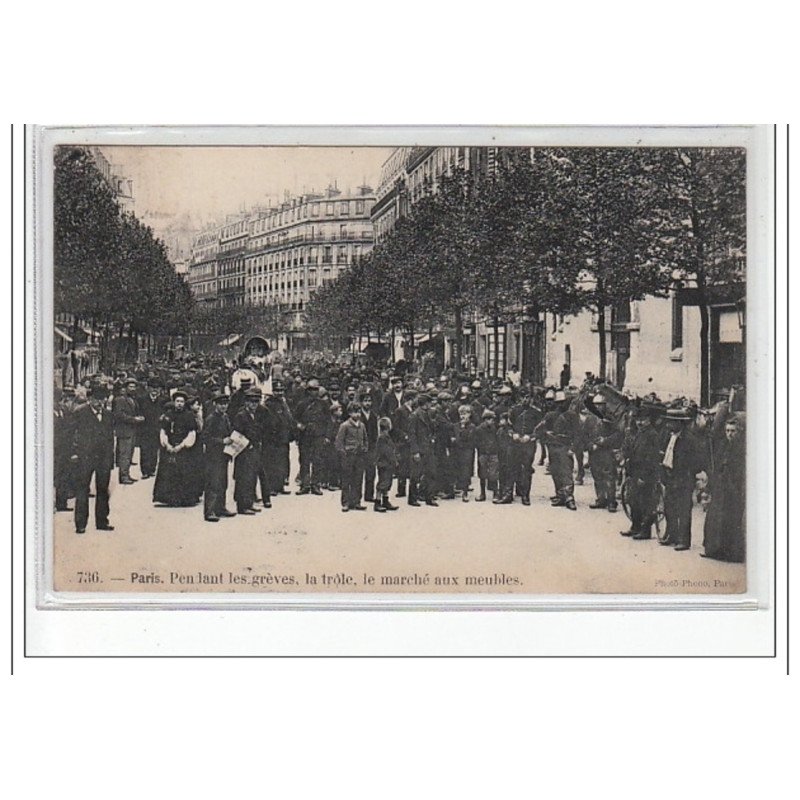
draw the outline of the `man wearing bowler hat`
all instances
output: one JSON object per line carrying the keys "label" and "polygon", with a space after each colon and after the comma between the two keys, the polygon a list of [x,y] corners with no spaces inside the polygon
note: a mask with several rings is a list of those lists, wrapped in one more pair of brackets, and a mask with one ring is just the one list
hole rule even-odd
{"label": "man wearing bowler hat", "polygon": [[114,529],[109,523],[109,480],[114,461],[114,441],[113,416],[106,406],[108,392],[107,387],[97,384],[87,390],[87,402],[74,412],[74,436],[72,460],[75,465],[75,521],[76,533],[85,534],[89,513],[89,489],[93,474],[95,479],[95,525],[97,530],[110,531]]}
{"label": "man wearing bowler hat", "polygon": [[693,416],[684,408],[669,408],[666,413],[666,429],[662,443],[663,458],[661,462],[665,492],[664,502],[666,525],[666,538],[659,543],[673,546],[676,551],[688,551],[691,544],[691,532],[693,493],[697,474],[705,469],[705,464],[701,445],[697,437],[687,428]]}

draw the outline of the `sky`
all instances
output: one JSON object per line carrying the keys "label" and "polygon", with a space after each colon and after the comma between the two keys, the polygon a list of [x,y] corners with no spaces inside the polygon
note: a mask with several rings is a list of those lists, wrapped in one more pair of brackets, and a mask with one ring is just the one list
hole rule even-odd
{"label": "sky", "polygon": [[121,174],[133,180],[135,214],[152,226],[157,234],[180,220],[183,226],[187,221],[196,229],[213,222],[225,222],[225,216],[255,206],[282,201],[285,190],[295,194],[324,189],[335,180],[340,190],[354,189],[363,183],[377,188],[382,164],[392,152],[392,148],[370,147],[177,147],[103,146],[102,150]]}

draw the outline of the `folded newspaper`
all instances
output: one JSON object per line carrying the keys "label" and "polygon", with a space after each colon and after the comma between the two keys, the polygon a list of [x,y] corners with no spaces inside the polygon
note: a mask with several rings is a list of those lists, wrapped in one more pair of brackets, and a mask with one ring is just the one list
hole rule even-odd
{"label": "folded newspaper", "polygon": [[249,444],[249,440],[242,434],[235,430],[230,434],[231,443],[225,446],[224,451],[225,453],[235,459],[242,451],[246,449]]}

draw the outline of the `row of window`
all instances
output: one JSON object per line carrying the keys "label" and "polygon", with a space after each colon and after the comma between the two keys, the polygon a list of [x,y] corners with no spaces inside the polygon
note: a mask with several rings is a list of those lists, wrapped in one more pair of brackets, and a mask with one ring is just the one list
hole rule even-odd
{"label": "row of window", "polygon": [[285,246],[294,242],[305,241],[338,241],[348,241],[368,239],[372,238],[372,228],[352,228],[345,224],[340,224],[338,231],[332,225],[322,228],[316,228],[312,224],[308,230],[305,226],[297,229],[293,232],[283,231],[279,233],[252,237],[247,245],[247,250],[256,250],[271,246],[278,247]]}
{"label": "row of window", "polygon": [[356,215],[364,215],[367,209],[365,200],[314,202],[300,205],[290,209],[275,213],[253,222],[251,231],[260,232],[274,229],[298,220],[317,217],[338,215],[345,216],[351,215],[351,211]]}
{"label": "row of window", "polygon": [[361,245],[353,245],[349,248],[345,245],[340,245],[335,249],[331,246],[326,246],[322,248],[312,247],[308,248],[307,256],[305,255],[306,247],[278,253],[253,257],[247,260],[247,269],[248,273],[255,271],[263,272],[265,267],[269,269],[313,265],[330,263],[346,264],[361,257],[362,251]]}

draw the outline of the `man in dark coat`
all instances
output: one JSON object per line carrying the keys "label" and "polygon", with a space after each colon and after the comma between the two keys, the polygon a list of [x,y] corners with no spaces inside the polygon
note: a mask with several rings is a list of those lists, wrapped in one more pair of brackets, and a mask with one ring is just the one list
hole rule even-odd
{"label": "man in dark coat", "polygon": [[666,538],[659,543],[674,546],[675,551],[685,551],[691,548],[691,532],[693,493],[697,474],[705,469],[705,459],[702,444],[696,435],[687,428],[692,419],[691,415],[683,408],[672,408],[667,410],[666,421],[667,429],[662,440],[662,471],[665,490],[664,502],[666,525]]}
{"label": "man in dark coat", "polygon": [[491,407],[498,419],[504,414],[509,414],[513,403],[513,391],[510,386],[504,385],[497,388],[492,401]]}
{"label": "man in dark coat", "polygon": [[132,460],[137,429],[144,420],[143,416],[139,414],[135,397],[137,385],[136,380],[128,380],[118,388],[119,394],[113,400],[113,407],[114,424],[117,442],[116,458],[117,462],[119,484],[128,485],[136,481],[130,477],[130,468]]}
{"label": "man in dark coat", "polygon": [[93,474],[95,481],[95,523],[97,530],[110,531],[114,529],[109,522],[109,480],[114,461],[114,446],[113,415],[106,407],[108,392],[107,388],[98,384],[87,391],[88,402],[74,412],[73,462],[75,467],[75,521],[76,533],[81,534],[85,532],[89,514],[89,490]]}
{"label": "man in dark coat", "polygon": [[[434,448],[436,469],[434,491],[444,499],[454,499],[455,495],[456,471],[453,444],[456,424],[450,419],[450,407],[453,398],[449,392],[442,391],[433,397],[429,410],[429,414],[434,426]],[[458,416],[456,408],[456,421]]]}
{"label": "man in dark coat", "polygon": [[322,462],[324,455],[324,440],[329,420],[329,403],[319,396],[319,382],[315,379],[310,379],[307,384],[305,398],[298,403],[295,415],[298,431],[300,470],[300,489],[297,494],[322,494],[319,484],[318,472],[325,469]]}
{"label": "man in dark coat", "polygon": [[264,405],[265,409],[262,446],[262,461],[266,471],[268,484],[272,495],[290,494],[285,485],[289,477],[289,447],[297,426],[284,396],[284,383],[277,379],[273,383],[273,394],[266,397]]}
{"label": "man in dark coat", "polygon": [[380,417],[389,417],[394,427],[395,421],[395,415],[398,409],[402,406],[404,396],[402,376],[396,375],[390,379],[390,390],[383,395],[380,407]]}
{"label": "man in dark coat", "polygon": [[372,388],[363,392],[360,399],[361,405],[360,418],[364,425],[367,435],[367,451],[364,458],[364,488],[363,497],[366,502],[374,502],[375,496],[375,487],[377,460],[378,416],[373,407]]}
{"label": "man in dark coat", "polygon": [[512,480],[516,487],[516,494],[521,497],[522,505],[530,505],[530,499],[535,451],[535,430],[543,416],[540,410],[534,406],[529,392],[524,391],[518,404],[512,407],[509,418],[512,429],[510,455]]}
{"label": "man in dark coat", "polygon": [[625,444],[623,452],[625,457],[626,475],[626,496],[630,510],[631,520],[630,530],[619,532],[624,536],[629,536],[636,540],[649,540],[652,535],[652,526],[656,519],[659,486],[661,475],[661,435],[654,425],[654,417],[658,410],[643,402],[638,411],[635,420],[636,432]]}
{"label": "man in dark coat", "polygon": [[[615,451],[621,448],[623,441],[623,432],[610,420],[594,415],[597,422],[588,427],[584,425],[582,429],[584,436],[588,430],[586,441],[589,450],[590,466],[597,498],[589,507],[593,509],[606,509],[612,513],[617,511],[616,487],[617,483],[617,464]],[[601,415],[606,403],[605,397],[600,393],[593,397],[592,406]]]}
{"label": "man in dark coat", "polygon": [[572,450],[576,438],[579,434],[580,421],[576,412],[571,410],[569,401],[563,391],[555,392],[553,411],[547,413],[537,429],[537,435],[543,435],[549,453],[549,464],[555,488],[555,495],[551,501],[553,506],[562,506],[575,511]]}
{"label": "man in dark coat", "polygon": [[406,497],[406,484],[408,484],[408,503],[413,505],[418,501],[417,481],[411,477],[411,455],[409,437],[411,418],[417,395],[416,390],[409,388],[403,393],[403,402],[392,418],[393,427],[391,432],[397,447],[397,498]]}
{"label": "man in dark coat", "polygon": [[253,383],[251,378],[242,376],[239,388],[233,391],[230,396],[228,408],[229,419],[234,420],[239,413],[245,406],[245,400],[247,392],[253,388]]}
{"label": "man in dark coat", "polygon": [[[417,399],[417,407],[411,416],[409,427],[409,445],[411,456],[411,475],[418,483],[420,495],[425,499],[426,506],[439,506],[435,499],[436,466],[435,447],[435,421],[431,417],[428,409],[432,399],[426,394],[420,394]],[[419,505],[418,501],[412,502],[409,496],[409,505]]]}
{"label": "man in dark coat", "polygon": [[139,410],[143,420],[138,429],[138,436],[140,448],[140,457],[141,477],[146,480],[156,473],[160,443],[159,445],[160,420],[169,397],[162,390],[162,383],[156,379],[151,379],[148,383],[148,389],[146,395],[140,399]]}
{"label": "man in dark coat", "polygon": [[467,502],[474,468],[475,448],[475,435],[476,429],[471,419],[472,413],[471,407],[466,403],[459,407],[459,423],[454,427],[452,448],[456,469],[456,489],[461,492],[462,501]]}
{"label": "man in dark coat", "polygon": [[74,431],[74,422],[73,413],[61,389],[56,387],[54,391],[54,482],[56,511],[69,511],[68,500],[74,495],[73,482],[73,463],[71,459],[73,449]]}
{"label": "man in dark coat", "polygon": [[368,448],[368,442],[366,430],[361,417],[361,407],[356,403],[351,403],[347,410],[349,416],[340,425],[335,438],[335,448],[341,459],[341,507],[343,512],[354,510],[365,510],[366,506],[361,504],[361,490],[363,481],[364,461]]}
{"label": "man in dark coat", "polygon": [[[714,436],[713,468],[709,483],[710,495],[710,504],[707,510],[704,526],[704,557],[740,563],[746,559],[746,483],[745,416],[744,412],[729,413],[727,406],[717,414],[724,419],[724,429],[722,437]],[[717,419],[713,428],[718,428]]]}
{"label": "man in dark coat", "polygon": [[244,407],[232,421],[233,429],[248,439],[248,446],[235,457],[234,468],[235,489],[234,494],[238,513],[244,515],[253,515],[261,509],[254,509],[256,484],[261,464],[261,427],[256,418],[256,412],[261,399],[261,390],[252,387],[246,394]]}
{"label": "man in dark coat", "polygon": [[232,425],[227,415],[229,397],[220,391],[213,399],[213,409],[205,419],[202,435],[204,446],[204,469],[205,473],[204,496],[204,517],[206,521],[217,522],[222,517],[235,516],[225,506],[228,483],[228,466],[230,458],[224,451],[225,446],[231,442]]}

